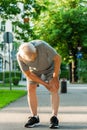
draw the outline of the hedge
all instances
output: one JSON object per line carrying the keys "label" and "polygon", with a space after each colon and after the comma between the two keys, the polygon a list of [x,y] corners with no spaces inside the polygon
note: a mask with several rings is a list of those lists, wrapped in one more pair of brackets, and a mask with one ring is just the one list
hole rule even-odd
{"label": "hedge", "polygon": [[[4,71],[4,76],[2,71],[1,73],[0,71],[0,81],[4,81],[3,80],[3,75],[6,80],[7,79],[9,78],[9,72],[7,70],[5,73]],[[15,77],[19,77],[21,80],[21,72],[17,71],[16,72],[12,71],[11,72],[11,78]]]}
{"label": "hedge", "polygon": [[83,83],[87,83],[87,72],[81,72],[80,75],[80,79]]}
{"label": "hedge", "polygon": [[69,71],[67,70],[61,70],[60,77],[60,79],[64,78],[68,80],[69,80]]}

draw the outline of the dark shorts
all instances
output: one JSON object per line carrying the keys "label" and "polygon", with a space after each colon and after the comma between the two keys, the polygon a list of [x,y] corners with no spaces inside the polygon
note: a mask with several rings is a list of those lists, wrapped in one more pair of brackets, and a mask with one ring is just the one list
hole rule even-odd
{"label": "dark shorts", "polygon": [[[41,73],[42,72],[35,73],[36,75],[44,81],[48,82],[53,78],[54,66],[53,64],[52,66],[51,66],[47,69]],[[27,83],[30,84],[40,84],[36,82],[30,79],[31,80],[27,79]]]}

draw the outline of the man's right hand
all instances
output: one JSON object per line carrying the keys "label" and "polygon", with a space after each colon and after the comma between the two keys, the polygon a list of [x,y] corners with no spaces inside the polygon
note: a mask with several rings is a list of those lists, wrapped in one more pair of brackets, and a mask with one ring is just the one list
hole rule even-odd
{"label": "man's right hand", "polygon": [[55,87],[57,86],[53,83],[49,82],[50,83],[46,83],[45,86],[50,92],[54,92],[54,93],[58,91],[59,87],[59,81],[58,83],[58,87]]}
{"label": "man's right hand", "polygon": [[50,88],[49,83],[45,83],[44,87],[45,86],[50,92]]}

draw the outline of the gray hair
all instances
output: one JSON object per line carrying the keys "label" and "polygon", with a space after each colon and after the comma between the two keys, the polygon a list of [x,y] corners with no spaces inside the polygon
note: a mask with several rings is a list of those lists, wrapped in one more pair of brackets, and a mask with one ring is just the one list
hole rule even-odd
{"label": "gray hair", "polygon": [[35,53],[36,51],[36,49],[33,44],[29,43],[24,43],[20,45],[19,50],[20,55],[23,55],[23,53],[30,52],[31,53]]}

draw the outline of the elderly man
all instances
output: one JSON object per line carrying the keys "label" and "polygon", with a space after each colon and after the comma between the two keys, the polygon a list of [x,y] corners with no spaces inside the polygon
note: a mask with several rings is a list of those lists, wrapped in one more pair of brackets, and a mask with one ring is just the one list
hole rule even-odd
{"label": "elderly man", "polygon": [[[36,89],[38,84],[42,84],[44,86],[50,91],[52,98],[51,97],[52,105],[52,116],[50,119],[50,128],[58,128],[59,126],[59,121],[57,117],[59,104],[59,98],[58,94],[59,84],[59,79],[60,65],[61,59],[59,55],[49,44],[44,41],[40,40],[34,40],[28,43],[25,43],[20,45],[19,50],[17,54],[17,58],[20,68],[25,75],[27,79],[27,83],[28,97],[28,101],[30,109],[32,115],[33,116],[29,118],[28,121],[25,125],[25,127],[29,128],[34,126],[39,125],[40,121],[37,111],[37,102]],[[42,75],[44,75],[44,79],[42,79]]]}

